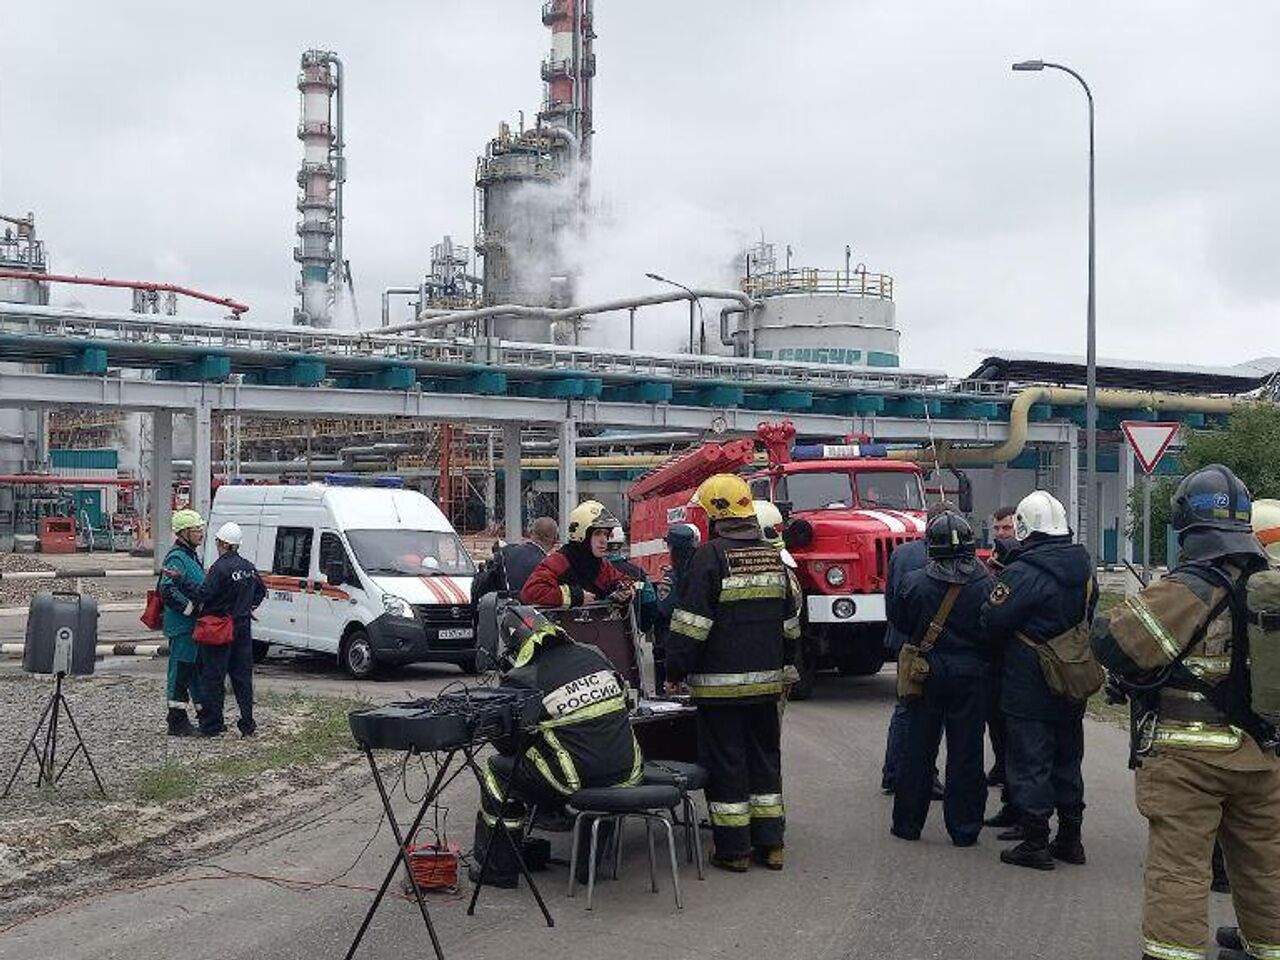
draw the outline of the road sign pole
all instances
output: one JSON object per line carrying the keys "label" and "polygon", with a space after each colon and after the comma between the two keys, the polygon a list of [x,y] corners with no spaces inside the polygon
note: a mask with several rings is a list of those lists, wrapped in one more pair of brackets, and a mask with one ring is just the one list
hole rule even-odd
{"label": "road sign pole", "polygon": [[1151,506],[1151,474],[1143,476],[1143,544],[1142,555],[1143,575],[1146,582],[1150,584],[1151,572],[1150,561],[1151,555],[1150,532]]}

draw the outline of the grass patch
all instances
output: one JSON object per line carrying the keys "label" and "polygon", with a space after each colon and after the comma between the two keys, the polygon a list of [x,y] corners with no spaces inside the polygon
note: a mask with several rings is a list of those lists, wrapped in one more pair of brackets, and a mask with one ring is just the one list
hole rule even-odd
{"label": "grass patch", "polygon": [[1098,615],[1106,613],[1124,601],[1126,596],[1124,592],[1118,591],[1103,590],[1099,592],[1096,614]]}
{"label": "grass patch", "polygon": [[197,778],[194,771],[178,761],[170,759],[142,771],[135,784],[135,792],[138,798],[146,802],[159,803],[171,802],[185,798],[197,791]]}

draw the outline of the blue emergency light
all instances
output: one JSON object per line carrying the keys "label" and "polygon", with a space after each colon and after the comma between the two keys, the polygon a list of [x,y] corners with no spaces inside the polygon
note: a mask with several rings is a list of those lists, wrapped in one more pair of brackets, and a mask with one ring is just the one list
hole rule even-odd
{"label": "blue emergency light", "polygon": [[886,458],[889,451],[886,444],[842,444],[836,445],[824,444],[796,445],[792,447],[791,454],[793,460],[800,461],[861,458]]}

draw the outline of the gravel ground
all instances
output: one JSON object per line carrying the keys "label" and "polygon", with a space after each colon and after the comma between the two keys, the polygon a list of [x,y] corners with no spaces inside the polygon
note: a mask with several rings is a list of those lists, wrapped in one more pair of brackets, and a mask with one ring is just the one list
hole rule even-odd
{"label": "gravel ground", "polygon": [[[9,798],[0,801],[0,925],[89,889],[166,870],[319,802],[363,774],[344,716],[353,702],[321,697],[272,694],[258,697],[254,708],[260,735],[244,740],[232,733],[216,739],[167,737],[163,683],[152,677],[100,675],[66,681],[66,698],[108,792],[101,798],[82,757],[76,757],[57,790],[34,788],[35,760],[29,756]],[[0,764],[6,782],[53,688],[50,678],[20,674],[0,677]],[[64,720],[60,728],[58,758],[70,756],[76,740]],[[233,698],[228,697],[228,723],[237,716]]]}
{"label": "gravel ground", "polygon": [[[77,580],[73,578],[49,580],[27,580],[7,581],[0,577],[0,607],[26,606],[34,594],[41,591],[77,591]],[[80,591],[95,597],[102,602],[142,598],[151,585],[147,579],[142,577],[125,581],[96,578],[83,578],[78,581]],[[44,572],[59,569],[58,565],[35,554],[0,554],[0,574],[19,572]],[[100,566],[111,566],[109,555],[104,554]]]}

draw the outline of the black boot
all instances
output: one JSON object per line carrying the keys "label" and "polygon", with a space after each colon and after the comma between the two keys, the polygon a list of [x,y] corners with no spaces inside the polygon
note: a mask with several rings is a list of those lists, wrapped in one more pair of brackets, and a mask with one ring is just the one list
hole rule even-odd
{"label": "black boot", "polygon": [[196,729],[191,723],[184,708],[170,707],[167,714],[168,735],[178,737],[188,737],[193,736],[197,733]]}
{"label": "black boot", "polygon": [[1008,827],[1013,826],[1019,823],[1019,819],[1016,808],[1010,804],[1004,803],[995,816],[988,818],[984,820],[984,826],[991,827]]}
{"label": "black boot", "polygon": [[1239,928],[1235,926],[1225,926],[1217,928],[1215,941],[1219,947],[1236,950],[1243,950],[1244,946],[1239,933]]}
{"label": "black boot", "polygon": [[1022,827],[1024,840],[1016,846],[1001,852],[1000,858],[1003,863],[1041,870],[1053,870],[1055,865],[1048,846],[1049,831],[1047,819],[1035,817],[1025,817]]}
{"label": "black boot", "polygon": [[1057,834],[1050,846],[1050,853],[1054,859],[1071,864],[1082,865],[1087,861],[1081,839],[1082,818],[1065,817],[1059,813]]}

